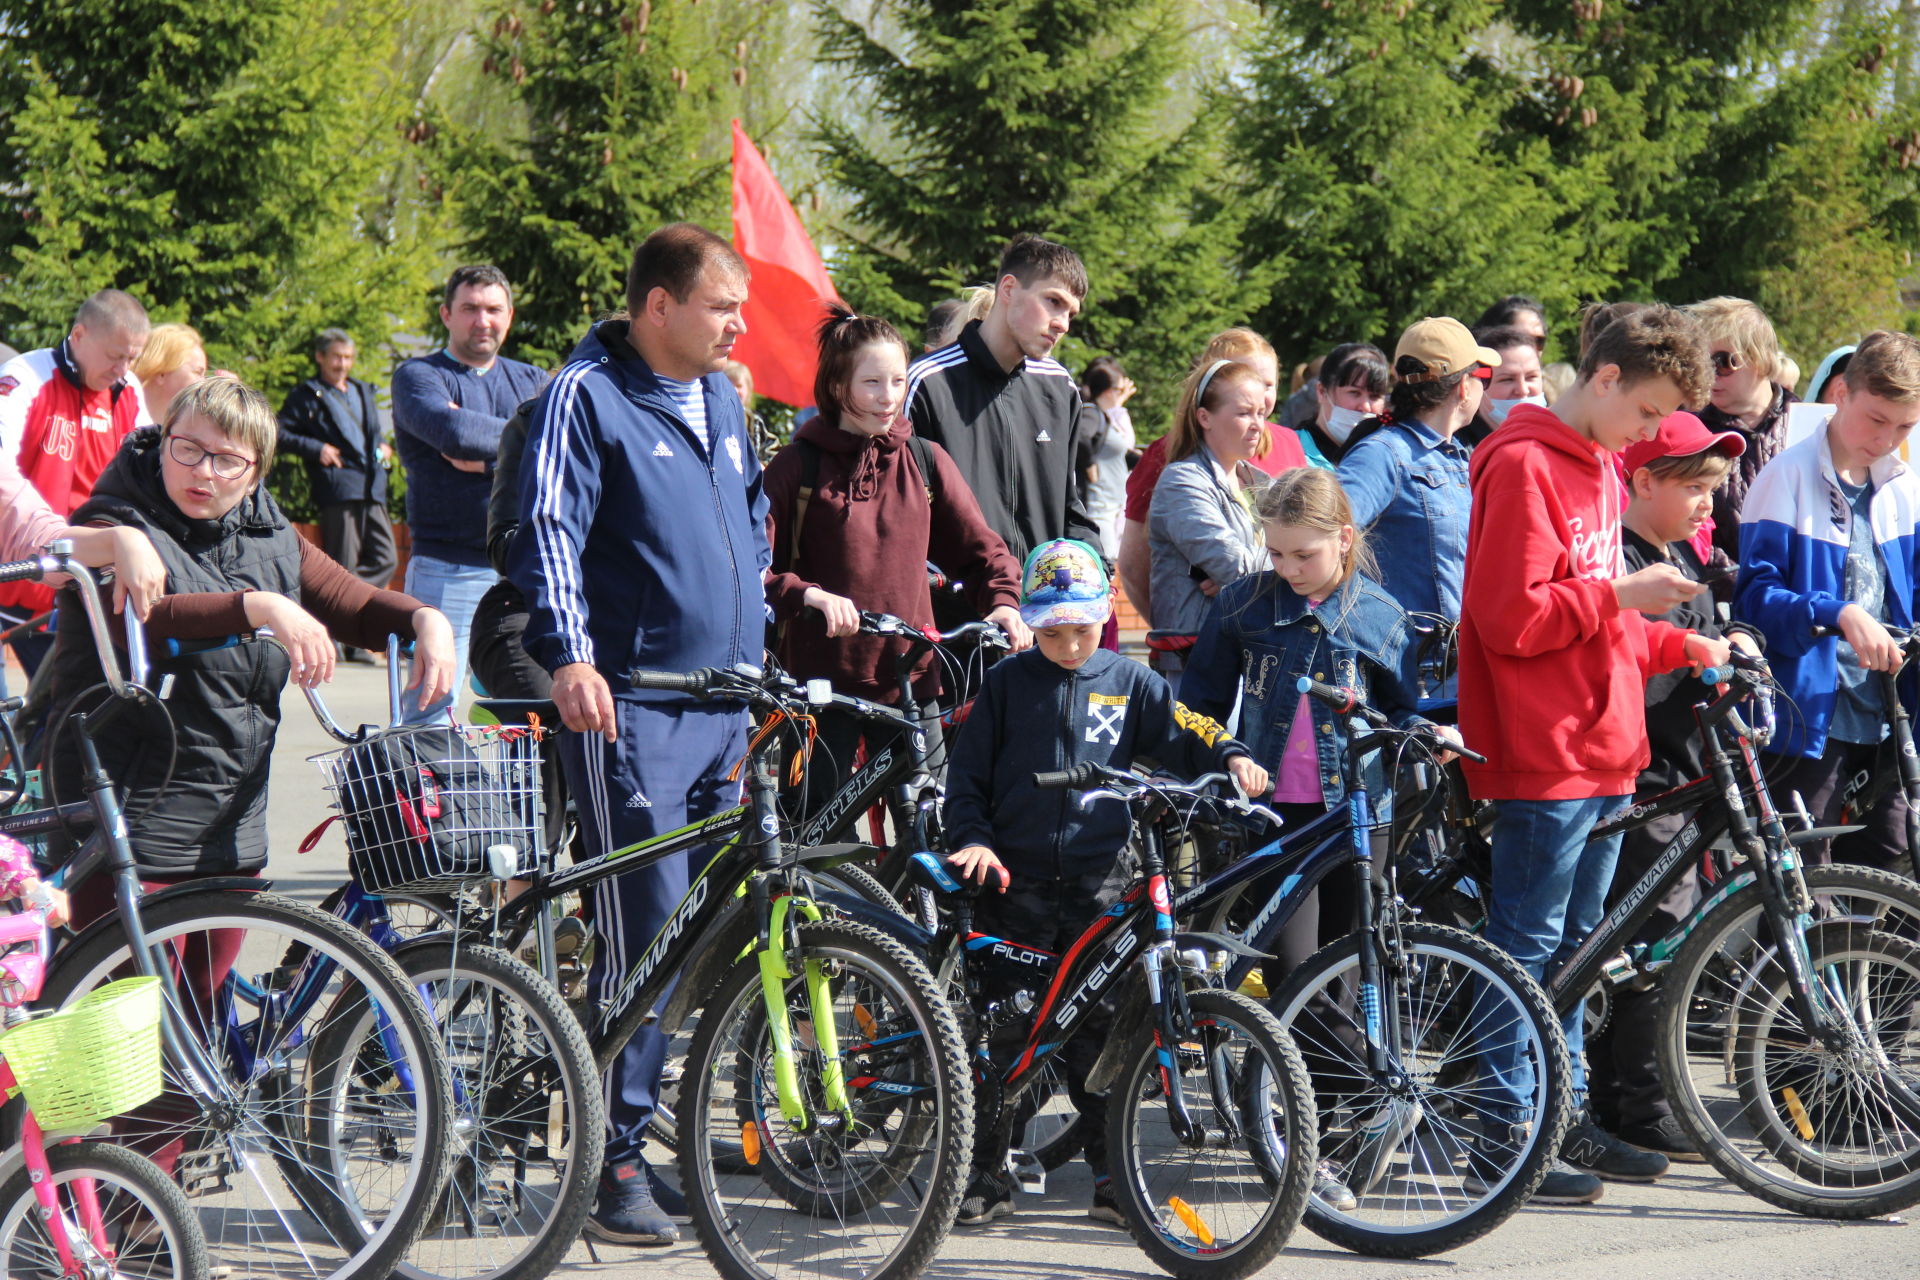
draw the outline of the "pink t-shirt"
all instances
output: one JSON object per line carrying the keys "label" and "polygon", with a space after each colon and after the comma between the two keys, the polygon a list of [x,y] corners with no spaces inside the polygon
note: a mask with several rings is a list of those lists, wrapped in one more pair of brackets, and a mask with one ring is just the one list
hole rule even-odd
{"label": "pink t-shirt", "polygon": [[1311,711],[1307,695],[1302,694],[1276,771],[1273,800],[1280,803],[1321,803],[1324,799],[1313,732]]}

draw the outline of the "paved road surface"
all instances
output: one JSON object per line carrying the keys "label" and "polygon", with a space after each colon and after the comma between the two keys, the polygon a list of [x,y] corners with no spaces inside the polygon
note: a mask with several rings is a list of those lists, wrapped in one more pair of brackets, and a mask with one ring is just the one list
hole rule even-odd
{"label": "paved road surface", "polygon": [[[1265,1276],[1349,1280],[1542,1276],[1560,1280],[1652,1280],[1657,1277],[1715,1280],[1781,1276],[1801,1280],[1917,1280],[1920,1276],[1920,1228],[1889,1220],[1855,1224],[1822,1223],[1770,1208],[1742,1194],[1701,1165],[1683,1166],[1654,1187],[1611,1186],[1598,1206],[1527,1209],[1493,1235],[1440,1258],[1403,1262],[1362,1258],[1302,1233]],[[1091,1183],[1078,1161],[1053,1176],[1045,1200],[1021,1199],[1019,1213],[981,1230],[956,1229],[929,1276],[936,1280],[1098,1280],[1160,1275],[1122,1232],[1084,1218]],[[272,781],[273,879],[282,891],[316,897],[344,879],[344,849],[336,830],[310,855],[293,853],[301,838],[327,814],[316,771],[305,757],[328,746],[298,695],[289,695]],[[663,1249],[600,1248],[597,1264],[583,1245],[575,1248],[565,1273],[619,1278],[711,1277],[714,1273],[694,1242]],[[346,667],[328,695],[347,722],[384,718],[384,672]]]}

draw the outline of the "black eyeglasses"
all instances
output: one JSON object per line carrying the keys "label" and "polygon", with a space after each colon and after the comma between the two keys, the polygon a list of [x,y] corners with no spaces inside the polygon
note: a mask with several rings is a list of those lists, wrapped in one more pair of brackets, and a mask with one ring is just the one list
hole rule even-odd
{"label": "black eyeglasses", "polygon": [[1717,374],[1726,374],[1738,371],[1744,367],[1744,362],[1734,353],[1730,351],[1713,351],[1710,357],[1713,366]]}
{"label": "black eyeglasses", "polygon": [[203,459],[210,460],[213,473],[218,477],[228,479],[238,478],[255,465],[256,461],[239,454],[207,450],[195,441],[182,437],[168,437],[168,453],[175,463],[190,470],[197,467]]}

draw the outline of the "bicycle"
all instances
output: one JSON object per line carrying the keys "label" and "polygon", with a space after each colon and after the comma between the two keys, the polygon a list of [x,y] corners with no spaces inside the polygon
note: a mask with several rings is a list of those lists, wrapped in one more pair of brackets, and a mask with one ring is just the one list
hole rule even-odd
{"label": "bicycle", "polygon": [[[1418,921],[1399,896],[1399,870],[1407,841],[1394,840],[1377,867],[1372,838],[1377,825],[1363,760],[1391,748],[1427,757],[1444,748],[1477,759],[1472,751],[1393,724],[1351,692],[1303,678],[1298,688],[1369,727],[1348,741],[1343,768],[1349,784],[1344,805],[1241,856],[1175,900],[1175,913],[1227,932],[1236,944],[1219,978],[1229,991],[1247,986],[1307,897],[1338,873],[1352,875],[1358,930],[1321,948],[1274,987],[1268,1005],[1298,1041],[1313,1073],[1320,1109],[1320,1154],[1355,1195],[1356,1207],[1342,1212],[1315,1198],[1304,1214],[1308,1229],[1341,1246],[1374,1256],[1415,1257],[1457,1248],[1494,1230],[1525,1203],[1546,1175],[1571,1116],[1571,1068],[1557,1018],[1537,983],[1510,956],[1468,932]],[[1272,817],[1261,808],[1209,798],[1195,807],[1216,813],[1215,826]],[[1507,1090],[1489,1078],[1484,1058],[1497,1047],[1519,1065]],[[1248,899],[1249,886],[1281,876],[1265,899]]]}
{"label": "bicycle", "polygon": [[[1876,672],[1876,681],[1888,719],[1890,752],[1885,751],[1874,769],[1861,771],[1842,788],[1840,823],[1849,825],[1855,817],[1872,811],[1896,786],[1906,798],[1906,837],[1912,878],[1920,882],[1920,753],[1916,752],[1911,716],[1898,690],[1898,673]],[[1920,656],[1920,633],[1887,627],[1903,653],[1903,669]],[[1838,628],[1815,627],[1810,631],[1815,639],[1843,636]]]}
{"label": "bicycle", "polygon": [[[115,1122],[123,1142],[168,1161],[208,1226],[211,1260],[245,1275],[386,1276],[418,1234],[439,1194],[448,1150],[449,1078],[427,1011],[397,966],[365,938],[310,907],[275,894],[257,877],[218,877],[145,891],[128,840],[126,814],[93,744],[133,708],[165,707],[145,685],[147,662],[143,630],[127,627],[128,678],[123,679],[96,583],[65,546],[56,543],[45,556],[0,566],[0,581],[36,581],[56,572],[71,578],[102,662],[105,688],[74,698],[65,720],[80,753],[85,796],[0,817],[0,830],[19,837],[89,829],[78,849],[48,880],[71,889],[102,873],[111,878],[116,910],[93,922],[55,956],[44,983],[43,1002],[62,1009],[128,971],[161,980],[166,1089],[158,1100]],[[0,745],[18,761],[11,723],[0,719]],[[27,788],[22,774],[5,789],[19,795]]]}
{"label": "bicycle", "polygon": [[947,920],[932,943],[941,974],[968,995],[962,1006],[974,1054],[982,1155],[1005,1148],[1027,1094],[1048,1080],[1042,1069],[1092,1021],[1089,1016],[1111,990],[1122,996],[1107,1044],[1087,1074],[1088,1090],[1110,1090],[1108,1141],[1116,1198],[1135,1242],[1161,1269],[1187,1280],[1231,1280],[1252,1274],[1275,1258],[1300,1221],[1311,1187],[1315,1141],[1313,1092],[1295,1042],[1266,1009],[1243,995],[1210,987],[1200,949],[1237,946],[1216,936],[1176,933],[1164,854],[1152,819],[1157,808],[1227,778],[1213,773],[1184,788],[1091,763],[1035,776],[1035,784],[1127,803],[1135,811],[1141,869],[1129,889],[1060,956],[1020,942],[974,932],[972,895],[931,852],[915,853],[910,864],[915,881],[948,904]]}
{"label": "bicycle", "polygon": [[206,1275],[209,1268],[205,1238],[186,1197],[162,1169],[124,1147],[80,1139],[103,1120],[146,1102],[161,1090],[160,1003],[157,980],[135,977],[103,989],[66,1012],[31,1020],[23,1007],[39,997],[50,945],[43,909],[0,915],[0,998],[6,1029],[0,1040],[0,1089],[19,1090],[24,1098],[20,1145],[0,1160],[0,1272],[13,1280],[89,1280],[106,1275],[135,1279]]}
{"label": "bicycle", "polygon": [[[1546,981],[1548,994],[1563,1015],[1594,989],[1630,981],[1661,984],[1663,1008],[1657,1059],[1677,1121],[1716,1171],[1768,1204],[1810,1216],[1845,1219],[1876,1216],[1920,1203],[1920,1049],[1902,1037],[1920,986],[1920,954],[1911,941],[1920,923],[1920,885],[1888,872],[1848,865],[1805,867],[1795,850],[1851,828],[1789,829],[1767,786],[1756,749],[1770,734],[1771,705],[1762,699],[1750,725],[1736,708],[1770,688],[1764,662],[1736,653],[1733,666],[1703,676],[1727,688],[1694,708],[1708,770],[1703,776],[1609,816],[1596,825],[1593,838],[1603,839],[1668,816],[1685,813],[1689,820],[1589,937]],[[1633,941],[1661,898],[1695,865],[1723,866],[1719,880],[1680,926],[1649,945]],[[1787,1076],[1781,1055],[1789,1044],[1801,1075]],[[1479,838],[1474,826],[1455,834],[1468,842]]]}
{"label": "bicycle", "polygon": [[808,850],[783,844],[776,773],[780,735],[826,705],[910,732],[900,712],[831,693],[821,681],[806,689],[780,674],[744,669],[628,673],[631,686],[739,702],[765,714],[744,761],[747,803],[665,834],[562,867],[541,866],[514,900],[483,906],[475,925],[511,953],[524,945],[556,902],[634,866],[690,850],[705,849],[685,895],[660,930],[609,985],[614,994],[585,1019],[595,1063],[604,1072],[644,1023],[671,1034],[699,1010],[680,1084],[676,1149],[680,1176],[697,1236],[713,1265],[730,1278],[801,1274],[896,1279],[914,1275],[932,1258],[953,1221],[964,1186],[972,1140],[971,1090],[960,1033],[935,981],[908,946],[914,926],[889,910],[871,907],[858,919],[836,916],[835,903],[860,901],[822,889],[821,876],[862,851],[857,845]]}

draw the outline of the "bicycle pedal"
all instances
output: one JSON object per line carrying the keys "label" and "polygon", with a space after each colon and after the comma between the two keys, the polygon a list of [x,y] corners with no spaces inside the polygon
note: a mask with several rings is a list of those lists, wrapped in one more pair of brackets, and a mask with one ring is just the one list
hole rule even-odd
{"label": "bicycle pedal", "polygon": [[1016,1187],[1024,1193],[1034,1195],[1042,1195],[1045,1191],[1047,1171],[1043,1163],[1029,1151],[1015,1148],[1008,1151],[1006,1169]]}
{"label": "bicycle pedal", "polygon": [[232,1189],[227,1165],[218,1146],[183,1151],[176,1161],[175,1177],[188,1197],[195,1197],[228,1192]]}

